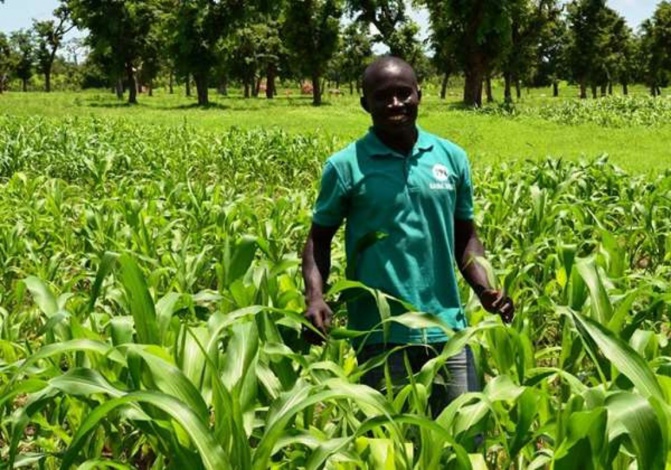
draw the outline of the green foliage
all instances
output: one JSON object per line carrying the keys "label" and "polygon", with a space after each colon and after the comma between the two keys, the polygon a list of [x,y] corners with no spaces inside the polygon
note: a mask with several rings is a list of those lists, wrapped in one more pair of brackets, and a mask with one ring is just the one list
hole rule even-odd
{"label": "green foliage", "polygon": [[161,11],[167,1],[163,0],[142,1],[136,0],[111,2],[102,0],[67,0],[67,5],[77,26],[89,30],[88,42],[97,57],[105,58],[109,70],[114,78],[119,80],[124,74],[128,82],[129,92],[129,103],[136,104],[136,72],[140,68],[142,60],[149,58],[152,47],[151,40],[154,36],[151,31],[160,26]]}
{"label": "green foliage", "polygon": [[286,13],[283,35],[296,63],[296,67],[303,75],[312,78],[313,105],[321,105],[321,80],[327,69],[327,64],[337,51],[340,31],[340,20],[343,12],[341,0],[296,0],[289,3]]}
{"label": "green foliage", "polygon": [[374,26],[378,33],[371,40],[386,45],[389,49],[389,54],[401,58],[416,67],[422,54],[422,48],[417,37],[419,32],[418,25],[411,20],[407,12],[408,6],[403,0],[346,0],[347,10],[355,17],[357,22],[366,27]]}
{"label": "green foliage", "polygon": [[12,64],[13,72],[23,83],[23,91],[27,91],[27,83],[33,75],[34,70],[35,52],[31,32],[23,29],[12,33],[10,37],[10,45],[12,52]]}
{"label": "green foliage", "polygon": [[667,1],[662,1],[657,6],[652,18],[647,20],[643,23],[641,28],[643,32],[641,43],[641,50],[645,78],[645,82],[651,87],[652,95],[655,96],[659,94],[658,89],[661,85],[667,83],[671,74],[671,29],[671,3]]}
{"label": "green foliage", "polygon": [[[334,150],[334,142],[317,135],[291,135],[281,131],[218,131],[216,135],[189,127],[140,127],[130,121],[80,119],[63,122],[17,117],[0,119],[0,263],[0,458],[11,465],[40,465],[46,468],[138,467],[169,468],[469,468],[484,464],[492,468],[665,468],[669,449],[669,280],[671,276],[671,173],[662,171],[654,176],[629,175],[603,159],[577,163],[553,159],[475,168],[477,220],[498,283],[515,299],[519,311],[511,327],[480,309],[474,296],[462,286],[471,328],[454,334],[444,350],[410,381],[384,395],[357,383],[362,373],[383,357],[359,365],[345,338],[353,334],[342,325],[342,308],[337,308],[337,334],[323,347],[309,347],[300,340],[303,301],[297,252],[306,234],[323,158]],[[473,349],[484,390],[461,396],[432,421],[425,403],[437,369],[467,343]],[[335,281],[329,297],[363,286],[344,280],[344,248],[338,239],[334,248]],[[435,323],[432,317],[411,313],[387,319],[419,327]],[[383,304],[387,297],[367,289]]]}
{"label": "green foliage", "polygon": [[45,91],[51,92],[51,85],[50,81],[53,64],[56,58],[56,53],[62,46],[64,35],[74,27],[70,21],[70,12],[66,5],[62,5],[54,12],[57,22],[53,20],[37,21],[33,21],[33,26],[36,42],[36,56],[37,68],[45,77]]}
{"label": "green foliage", "polygon": [[671,118],[671,100],[665,98],[612,96],[589,102],[568,101],[559,105],[548,105],[538,109],[539,115],[545,119],[564,124],[577,124],[590,122],[607,127],[620,128],[634,125],[656,127],[666,125]]}

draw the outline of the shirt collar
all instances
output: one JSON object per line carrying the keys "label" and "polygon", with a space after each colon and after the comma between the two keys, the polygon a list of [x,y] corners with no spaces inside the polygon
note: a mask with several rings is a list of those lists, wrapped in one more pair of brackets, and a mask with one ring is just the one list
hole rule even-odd
{"label": "shirt collar", "polygon": [[[370,127],[367,134],[363,138],[367,153],[372,157],[388,157],[405,158],[405,156],[387,147],[378,137],[373,130],[373,127]],[[416,126],[418,133],[417,140],[413,146],[412,155],[413,158],[417,158],[426,151],[432,150],[434,144],[427,133],[422,130],[419,126]]]}

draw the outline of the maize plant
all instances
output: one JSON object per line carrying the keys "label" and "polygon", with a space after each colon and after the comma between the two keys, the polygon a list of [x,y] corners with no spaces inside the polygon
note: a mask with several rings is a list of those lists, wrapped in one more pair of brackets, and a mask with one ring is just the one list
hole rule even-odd
{"label": "maize plant", "polygon": [[[375,297],[382,312],[390,298],[346,279],[342,241],[336,241],[329,299],[336,306],[336,325],[324,346],[309,346],[301,337],[304,304],[298,254],[308,229],[323,160],[339,143],[315,135],[292,136],[280,131],[227,131],[213,136],[190,128],[142,128],[123,121],[14,119],[0,118],[0,458],[3,468],[330,469],[526,468],[533,469],[662,469],[668,467],[671,424],[671,351],[668,328],[671,298],[671,172],[646,177],[627,174],[602,158],[579,163],[552,159],[474,168],[477,222],[490,259],[490,277],[513,297],[519,310],[511,326],[484,312],[465,285],[461,287],[470,328],[451,332],[446,348],[405,384],[381,393],[359,383],[363,372],[385,361],[382,355],[357,364],[340,297],[351,289]],[[473,350],[483,390],[463,395],[432,419],[426,405],[438,368],[467,344]],[[430,313],[417,313],[410,304],[403,316],[384,316],[380,328],[393,321],[420,328],[438,323]]]}

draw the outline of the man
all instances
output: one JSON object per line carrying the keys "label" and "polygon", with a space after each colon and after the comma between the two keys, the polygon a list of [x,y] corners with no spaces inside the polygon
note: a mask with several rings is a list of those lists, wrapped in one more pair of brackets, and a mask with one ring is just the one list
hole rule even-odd
{"label": "man", "polygon": [[[473,220],[473,200],[469,163],[463,150],[448,141],[421,130],[416,123],[421,94],[414,71],[405,61],[387,55],[375,61],[364,72],[361,105],[372,117],[372,127],[365,136],[329,158],[324,169],[320,191],[315,207],[311,229],[303,253],[303,273],[306,289],[307,319],[326,337],[333,313],[324,300],[323,289],[330,271],[331,242],[340,225],[346,220],[346,252],[349,272],[354,279],[412,305],[419,311],[435,314],[452,329],[458,330],[467,327],[459,296],[454,264],[477,294],[484,308],[510,322],[514,311],[513,302],[501,292],[491,287],[486,272],[476,259],[484,255],[484,249],[477,236]],[[404,355],[408,358],[414,373],[427,361],[438,354],[448,338],[440,328],[414,329],[392,322],[388,336],[379,329],[380,317],[373,296],[362,295],[348,302],[348,323],[350,329],[372,332],[359,344],[358,359],[360,364],[374,356],[393,349],[387,360],[393,381],[400,381],[407,377]],[[434,386],[430,401],[433,416],[437,416],[450,401],[462,393],[477,389],[472,358],[469,349],[447,361],[448,376],[443,387]],[[377,368],[362,377],[365,384],[379,388],[384,378],[383,368]],[[398,314],[408,310],[399,303],[391,303],[391,314]],[[321,339],[307,330],[306,339],[317,342]]]}

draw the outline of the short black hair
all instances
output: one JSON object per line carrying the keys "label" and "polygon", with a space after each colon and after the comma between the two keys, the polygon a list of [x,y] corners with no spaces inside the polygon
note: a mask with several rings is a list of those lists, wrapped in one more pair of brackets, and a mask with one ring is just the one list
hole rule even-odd
{"label": "short black hair", "polygon": [[402,59],[398,57],[390,55],[386,55],[378,58],[368,65],[364,71],[362,78],[363,92],[365,96],[368,89],[369,89],[372,76],[380,70],[392,65],[408,70],[412,75],[416,87],[419,88],[416,74],[412,66]]}

